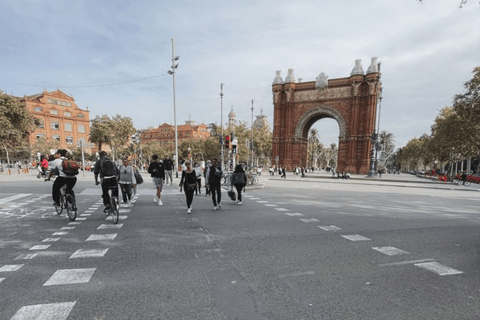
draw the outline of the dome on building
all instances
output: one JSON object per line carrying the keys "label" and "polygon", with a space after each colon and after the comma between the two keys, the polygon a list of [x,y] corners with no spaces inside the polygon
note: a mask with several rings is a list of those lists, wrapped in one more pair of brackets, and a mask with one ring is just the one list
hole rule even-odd
{"label": "dome on building", "polygon": [[264,116],[262,112],[261,113],[260,115],[256,115],[256,119],[253,124],[253,126],[257,129],[261,129],[267,127],[267,128],[269,127],[269,123],[267,119],[267,117],[265,114]]}
{"label": "dome on building", "polygon": [[229,118],[231,118],[235,119],[236,117],[236,115],[234,111],[233,112],[233,107],[232,105],[232,109],[228,115]]}

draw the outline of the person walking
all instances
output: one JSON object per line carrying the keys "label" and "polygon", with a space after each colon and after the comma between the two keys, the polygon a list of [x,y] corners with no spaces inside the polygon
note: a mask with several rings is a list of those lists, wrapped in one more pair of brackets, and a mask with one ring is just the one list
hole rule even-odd
{"label": "person walking", "polygon": [[[167,186],[172,185],[173,182],[172,177],[172,170],[174,166],[173,162],[168,156],[164,159],[163,163],[165,168],[165,185]],[[169,181],[170,179],[170,183],[169,185]]]}
{"label": "person walking", "polygon": [[190,214],[192,211],[191,205],[193,201],[193,195],[197,188],[197,176],[196,171],[192,168],[189,159],[185,163],[186,169],[182,171],[181,181],[180,182],[179,187],[183,188],[184,192],[186,196],[187,210],[187,214]]}
{"label": "person walking", "polygon": [[136,180],[133,167],[129,164],[129,160],[124,158],[122,166],[120,164],[119,170],[120,174],[119,178],[119,182],[122,192],[123,202],[127,204],[131,204],[132,196],[132,191],[133,185],[136,185]]}
{"label": "person walking", "polygon": [[281,174],[282,172],[281,178],[287,179],[286,178],[286,171],[285,166],[281,168]]}
{"label": "person walking", "polygon": [[193,168],[196,174],[197,183],[197,187],[195,191],[195,193],[196,195],[201,194],[201,180],[202,172],[201,168],[198,163],[199,162],[194,162],[194,168]]}
{"label": "person walking", "polygon": [[213,158],[211,162],[212,166],[208,170],[206,176],[206,183],[211,192],[213,204],[214,205],[213,210],[221,209],[221,180],[223,173],[221,167],[216,158]]}
{"label": "person walking", "polygon": [[208,180],[206,179],[206,175],[208,171],[211,166],[211,161],[209,160],[207,160],[206,167],[205,167],[203,175],[204,175],[205,187],[205,196],[210,196],[210,188],[208,186]]}
{"label": "person walking", "polygon": [[152,161],[149,166],[148,171],[151,175],[153,184],[156,189],[156,194],[154,197],[153,201],[158,203],[159,206],[163,205],[163,203],[161,199],[161,194],[163,185],[165,178],[165,171],[163,163],[158,159],[158,155],[154,154],[152,157]]}
{"label": "person walking", "polygon": [[241,195],[242,189],[246,187],[245,186],[247,181],[247,177],[245,172],[241,164],[237,164],[239,165],[236,165],[235,170],[232,174],[231,179],[231,184],[236,188],[237,192],[237,204],[240,205],[242,204],[242,193]]}

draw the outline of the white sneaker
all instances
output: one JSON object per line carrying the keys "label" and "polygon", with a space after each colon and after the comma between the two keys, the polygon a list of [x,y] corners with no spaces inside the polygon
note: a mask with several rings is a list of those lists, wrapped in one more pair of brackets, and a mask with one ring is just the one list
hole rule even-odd
{"label": "white sneaker", "polygon": [[162,206],[163,204],[162,200],[160,199],[158,199],[158,205]]}
{"label": "white sneaker", "polygon": [[242,205],[242,202],[240,201],[239,200],[238,205]]}
{"label": "white sneaker", "polygon": [[188,207],[187,214],[189,214],[193,211],[191,210],[193,209],[189,208]]}
{"label": "white sneaker", "polygon": [[158,201],[158,198],[156,197],[154,197],[153,201],[156,202]]}
{"label": "white sneaker", "polygon": [[221,209],[221,205],[222,204],[218,203],[218,208]]}
{"label": "white sneaker", "polygon": [[216,206],[215,206],[213,207],[213,211],[215,211],[219,208]]}

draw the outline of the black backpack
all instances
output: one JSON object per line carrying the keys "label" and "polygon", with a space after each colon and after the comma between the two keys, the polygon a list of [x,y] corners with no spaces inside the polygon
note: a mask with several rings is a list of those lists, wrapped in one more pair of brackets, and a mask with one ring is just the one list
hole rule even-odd
{"label": "black backpack", "polygon": [[115,164],[112,160],[108,159],[105,159],[101,161],[100,166],[100,170],[104,177],[117,176],[117,168]]}

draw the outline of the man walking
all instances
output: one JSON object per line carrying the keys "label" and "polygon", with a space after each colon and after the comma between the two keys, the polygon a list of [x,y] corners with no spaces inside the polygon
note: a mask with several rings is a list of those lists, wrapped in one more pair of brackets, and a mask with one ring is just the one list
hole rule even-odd
{"label": "man walking", "polygon": [[163,185],[165,178],[165,169],[163,163],[163,162],[158,160],[158,155],[154,154],[152,157],[153,162],[152,160],[149,167],[147,172],[151,174],[153,184],[156,189],[156,195],[155,195],[153,200],[158,203],[159,206],[163,205],[163,203],[161,199],[161,193]]}
{"label": "man walking", "polygon": [[[173,162],[168,156],[164,159],[163,164],[165,168],[165,185],[168,186],[173,184],[172,175],[172,170],[174,166]],[[170,180],[170,185],[169,182],[169,178]]]}
{"label": "man walking", "polygon": [[207,169],[206,178],[206,187],[210,190],[214,207],[213,206],[213,211],[216,211],[217,209],[221,209],[221,179],[223,174],[221,167],[218,163],[216,157],[211,160],[212,166]]}

